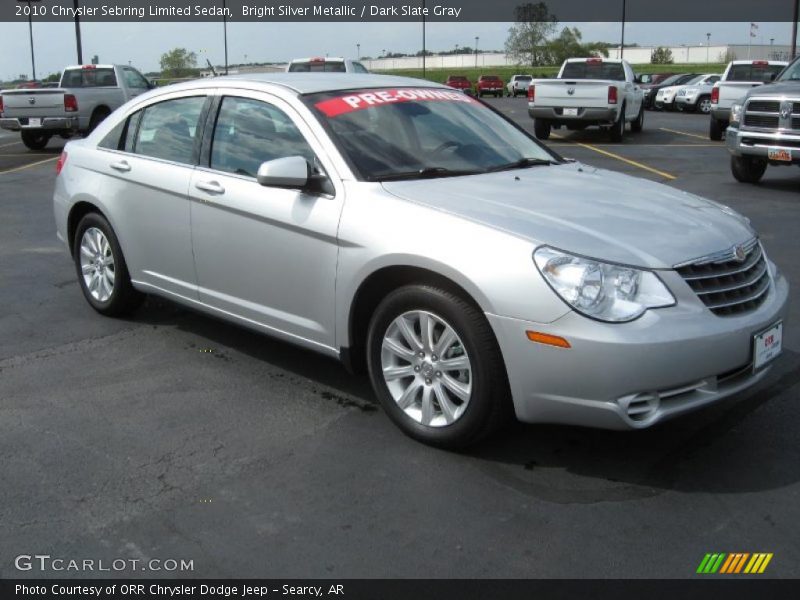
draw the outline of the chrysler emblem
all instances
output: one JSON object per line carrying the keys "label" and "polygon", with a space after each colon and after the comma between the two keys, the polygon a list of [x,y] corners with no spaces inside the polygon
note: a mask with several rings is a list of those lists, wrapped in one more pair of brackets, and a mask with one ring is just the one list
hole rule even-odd
{"label": "chrysler emblem", "polygon": [[568,95],[574,95],[575,91],[575,88],[568,88],[567,91]]}
{"label": "chrysler emblem", "polygon": [[793,107],[792,105],[793,103],[789,101],[782,101],[780,107],[780,117],[783,119],[787,119],[791,116]]}
{"label": "chrysler emblem", "polygon": [[30,105],[32,105],[36,104],[36,98],[34,97],[29,97],[28,101]]}
{"label": "chrysler emblem", "polygon": [[746,253],[744,247],[738,244],[733,250],[733,257],[736,261],[740,262],[744,261],[746,257]]}

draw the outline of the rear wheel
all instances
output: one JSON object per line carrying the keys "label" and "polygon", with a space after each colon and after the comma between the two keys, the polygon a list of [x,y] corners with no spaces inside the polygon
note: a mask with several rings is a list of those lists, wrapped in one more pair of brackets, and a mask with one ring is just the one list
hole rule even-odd
{"label": "rear wheel", "polygon": [[636,119],[632,122],[631,127],[632,132],[636,132],[637,133],[643,131],[644,111],[644,107],[642,106]]}
{"label": "rear wheel", "polygon": [[709,138],[714,141],[718,141],[722,140],[723,132],[727,127],[727,123],[723,128],[723,123],[719,121],[713,117],[710,118],[709,133]]}
{"label": "rear wheel", "polygon": [[534,132],[537,139],[541,140],[545,140],[549,139],[551,131],[551,125],[549,121],[542,119],[534,119]]}
{"label": "rear wheel", "polygon": [[427,285],[409,285],[392,292],[379,305],[370,323],[367,346],[369,375],[375,392],[389,416],[407,435],[424,443],[439,447],[455,449],[470,445],[497,430],[510,414],[509,391],[501,354],[492,330],[481,311],[462,298],[448,291]]}
{"label": "rear wheel", "polygon": [[623,141],[625,126],[625,107],[624,104],[621,108],[619,117],[609,131],[610,135],[610,138],[612,142],[618,143]]}
{"label": "rear wheel", "polygon": [[91,133],[103,120],[109,116],[110,112],[107,109],[99,108],[91,115],[88,131],[87,133]]}
{"label": "rear wheel", "polygon": [[44,132],[39,131],[23,130],[21,133],[21,138],[24,145],[31,150],[43,150],[47,145],[51,136]]}
{"label": "rear wheel", "polygon": [[141,303],[143,295],[133,288],[125,260],[115,234],[107,220],[98,213],[89,213],[81,219],[78,225],[73,245],[73,256],[80,285],[85,298],[94,309],[107,316],[119,316],[129,313]]}
{"label": "rear wheel", "polygon": [[744,183],[749,183],[753,184],[758,182],[763,176],[768,165],[767,160],[746,156],[731,156],[731,170],[734,177],[737,181]]}

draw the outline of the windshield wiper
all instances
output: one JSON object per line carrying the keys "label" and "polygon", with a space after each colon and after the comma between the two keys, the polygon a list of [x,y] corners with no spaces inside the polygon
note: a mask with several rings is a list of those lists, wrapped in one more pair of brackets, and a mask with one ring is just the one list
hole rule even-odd
{"label": "windshield wiper", "polygon": [[477,170],[453,170],[443,167],[429,167],[411,171],[401,172],[388,174],[371,178],[372,181],[394,181],[412,179],[422,179],[446,177],[450,177],[483,173],[485,171]]}
{"label": "windshield wiper", "polygon": [[488,173],[523,168],[534,166],[548,166],[557,164],[561,164],[559,162],[549,159],[534,158],[526,157],[513,162],[504,164],[489,168],[484,172]]}

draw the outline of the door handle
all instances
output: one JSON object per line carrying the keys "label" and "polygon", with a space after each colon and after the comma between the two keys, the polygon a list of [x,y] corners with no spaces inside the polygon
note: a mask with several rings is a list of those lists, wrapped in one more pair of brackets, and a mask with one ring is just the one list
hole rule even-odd
{"label": "door handle", "polygon": [[122,161],[112,163],[108,166],[113,169],[120,172],[127,172],[131,170],[130,165],[124,160],[120,160]]}
{"label": "door handle", "polygon": [[224,194],[225,190],[222,185],[215,181],[203,182],[205,181],[200,181],[195,184],[195,187],[200,190],[206,192],[210,194]]}

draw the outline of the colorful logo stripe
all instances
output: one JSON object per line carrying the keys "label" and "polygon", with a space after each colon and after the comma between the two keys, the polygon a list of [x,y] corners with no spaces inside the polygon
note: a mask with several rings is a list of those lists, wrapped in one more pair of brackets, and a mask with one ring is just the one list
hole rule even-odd
{"label": "colorful logo stripe", "polygon": [[701,574],[763,574],[767,566],[773,557],[773,553],[708,553],[704,557],[697,569],[696,573]]}

